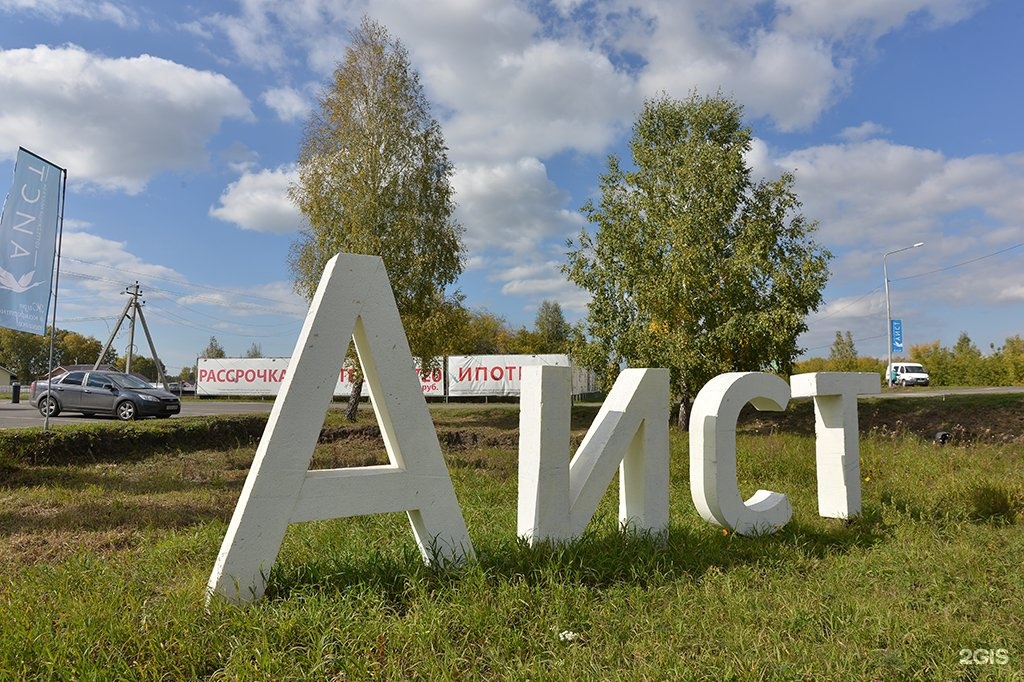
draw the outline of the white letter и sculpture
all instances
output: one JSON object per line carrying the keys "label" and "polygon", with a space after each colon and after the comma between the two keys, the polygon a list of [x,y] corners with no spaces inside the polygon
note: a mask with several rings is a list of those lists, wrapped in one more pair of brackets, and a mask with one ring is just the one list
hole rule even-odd
{"label": "white letter \u0438 sculpture", "polygon": [[620,469],[620,523],[633,531],[666,532],[669,518],[668,369],[626,369],[621,373],[570,463],[569,458],[570,420],[570,369],[566,367],[536,366],[523,368],[520,421],[518,517],[517,533],[534,544],[542,540],[569,540],[582,536],[616,471]]}

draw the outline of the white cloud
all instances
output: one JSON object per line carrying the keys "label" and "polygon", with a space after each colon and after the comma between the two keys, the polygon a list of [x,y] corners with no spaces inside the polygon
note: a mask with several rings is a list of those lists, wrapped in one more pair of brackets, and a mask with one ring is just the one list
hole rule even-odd
{"label": "white cloud", "polygon": [[458,204],[457,215],[466,229],[465,242],[471,256],[489,250],[505,255],[514,254],[519,256],[536,252],[538,245],[549,238],[563,238],[579,229],[583,221],[578,213],[565,208],[569,196],[548,178],[544,164],[533,158],[524,158],[516,162],[491,166],[479,165],[458,168],[453,179]]}
{"label": "white cloud", "polygon": [[781,168],[796,168],[796,188],[808,217],[822,220],[818,240],[838,254],[831,266],[833,275],[826,293],[826,307],[808,320],[811,331],[802,343],[813,348],[825,347],[824,355],[835,331],[852,330],[856,336],[884,349],[885,317],[882,266],[883,253],[922,241],[925,246],[887,258],[894,315],[913,319],[915,343],[928,340],[946,326],[968,329],[967,315],[978,305],[1019,303],[1019,252],[1015,247],[1024,241],[1024,154],[984,155],[950,158],[936,151],[874,140],[849,144],[824,145],[796,151],[775,162]]}
{"label": "white cloud", "polygon": [[788,32],[840,38],[858,35],[872,40],[902,26],[912,17],[926,16],[933,27],[944,26],[964,19],[981,6],[985,0],[904,0],[897,2],[889,0],[848,0],[838,3],[827,0],[780,0],[778,4],[780,15],[777,23],[780,29]]}
{"label": "white cloud", "polygon": [[[460,163],[535,156],[543,158],[563,150],[604,151],[637,111],[643,98],[665,91],[679,98],[696,89],[707,95],[720,91],[741,101],[753,117],[769,117],[782,130],[804,129],[847,92],[855,64],[873,51],[877,39],[913,21],[938,27],[964,19],[979,7],[979,0],[851,0],[837,5],[829,0],[779,0],[776,16],[764,20],[762,3],[678,2],[674,0],[651,0],[639,7],[631,0],[558,0],[553,15],[530,11],[530,7],[497,0],[400,0],[384,3],[361,0],[343,3],[315,0],[283,5],[265,0],[245,0],[238,16],[216,15],[207,19],[207,26],[222,31],[240,59],[257,68],[279,69],[300,58],[325,77],[342,57],[349,31],[365,13],[380,21],[408,47],[429,95],[442,112],[453,157]],[[584,7],[585,23],[567,24],[567,13]]]}
{"label": "white cloud", "polygon": [[52,21],[58,21],[67,17],[72,17],[111,22],[122,28],[134,28],[138,23],[135,13],[131,8],[121,4],[107,1],[97,2],[93,0],[0,0],[0,12],[34,11]]}
{"label": "white cloud", "polygon": [[168,298],[164,293],[149,287],[149,282],[155,280],[170,280],[183,281],[185,277],[172,268],[147,262],[130,252],[126,242],[110,240],[85,230],[83,225],[76,225],[74,230],[63,232],[58,308],[60,318],[83,316],[101,316],[114,323],[125,306],[124,288],[137,278],[144,282],[143,290],[147,298],[154,300]]}
{"label": "white cloud", "polygon": [[279,119],[287,122],[305,119],[313,109],[313,102],[302,92],[290,87],[270,88],[262,93],[261,100],[276,113]]}
{"label": "white cloud", "polygon": [[246,230],[284,234],[299,230],[303,224],[302,214],[287,196],[288,185],[298,180],[294,166],[284,166],[273,170],[263,169],[256,172],[247,172],[227,187],[220,197],[218,205],[209,210],[210,215],[224,221],[233,223]]}
{"label": "white cloud", "polygon": [[861,142],[887,134],[889,130],[881,125],[870,121],[866,121],[858,126],[845,128],[839,133],[838,137],[846,142]]}
{"label": "white cloud", "polygon": [[0,90],[3,94],[3,105],[0,109],[0,150],[25,146],[68,169],[71,182],[87,182],[106,189],[140,193],[151,177],[161,171],[202,166],[206,161],[205,143],[226,117],[251,118],[248,103],[242,92],[223,75],[192,69],[161,58],[144,55],[132,58],[110,59],[73,46],[58,48],[40,47],[0,51]]}
{"label": "white cloud", "polygon": [[[294,318],[304,317],[308,310],[308,302],[296,294],[290,282],[272,282],[250,287],[244,292],[219,290],[204,290],[177,297],[174,303],[187,308],[193,306],[208,306],[217,309],[217,314],[240,318],[267,314],[284,315],[292,319],[278,326],[292,326]],[[223,328],[237,330],[237,323],[223,319]]]}
{"label": "white cloud", "polygon": [[1024,211],[1024,155],[995,156],[981,155],[950,159],[936,151],[872,140],[855,144],[818,146],[794,152],[776,162],[780,167],[796,169],[796,185],[807,215],[821,220],[823,237],[830,243],[875,248],[880,253],[888,249],[895,240],[923,241],[946,232],[960,231],[962,224],[946,225],[949,220],[961,220],[969,212],[978,223],[1018,222]]}
{"label": "white cloud", "polygon": [[523,311],[534,311],[543,300],[557,301],[569,317],[577,318],[586,312],[586,306],[590,299],[590,294],[569,283],[561,273],[560,268],[561,262],[556,260],[541,261],[533,260],[495,271],[490,278],[494,280],[504,282],[500,291],[507,296],[516,296],[526,298]]}

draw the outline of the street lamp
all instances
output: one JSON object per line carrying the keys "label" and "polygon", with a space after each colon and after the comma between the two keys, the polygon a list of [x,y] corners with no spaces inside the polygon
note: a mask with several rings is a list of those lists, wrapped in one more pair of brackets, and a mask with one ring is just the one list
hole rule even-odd
{"label": "street lamp", "polygon": [[911,249],[923,246],[924,242],[919,242],[912,245],[893,250],[888,252],[883,255],[883,271],[885,288],[887,325],[888,351],[888,364],[886,370],[887,385],[892,388],[892,330],[890,306],[889,283],[886,259],[890,255]]}

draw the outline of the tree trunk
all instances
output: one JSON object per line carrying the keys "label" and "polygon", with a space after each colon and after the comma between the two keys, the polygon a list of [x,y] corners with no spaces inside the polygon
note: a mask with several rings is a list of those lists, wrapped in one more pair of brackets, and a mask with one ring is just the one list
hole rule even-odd
{"label": "tree trunk", "polygon": [[357,419],[357,412],[360,401],[363,382],[363,377],[360,371],[353,372],[352,389],[345,416],[348,422],[355,422]]}
{"label": "tree trunk", "polygon": [[689,422],[692,405],[692,400],[688,390],[684,389],[681,394],[676,417],[676,423],[678,428],[685,432],[689,430]]}

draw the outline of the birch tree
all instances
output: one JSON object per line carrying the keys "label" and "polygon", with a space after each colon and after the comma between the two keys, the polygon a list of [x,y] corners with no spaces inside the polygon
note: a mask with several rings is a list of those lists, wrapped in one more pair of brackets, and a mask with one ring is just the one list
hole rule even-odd
{"label": "birch tree", "polygon": [[[434,365],[444,342],[444,331],[460,306],[461,295],[446,290],[455,283],[463,268],[462,228],[453,217],[455,206],[451,181],[453,170],[439,123],[431,116],[429,104],[403,45],[378,23],[364,18],[319,99],[319,106],[306,124],[298,159],[298,180],[288,191],[309,224],[291,248],[289,262],[296,291],[311,300],[327,260],[339,252],[382,256],[414,355],[419,355],[427,368]],[[347,415],[354,420],[363,381],[358,375]]]}
{"label": "birch tree", "polygon": [[729,98],[692,96],[683,101],[664,96],[648,100],[634,125],[630,146],[633,167],[626,167],[613,155],[600,181],[600,198],[582,207],[594,231],[584,230],[570,242],[565,272],[569,279],[592,294],[585,329],[611,366],[669,367],[680,426],[686,429],[692,397],[710,378],[725,371],[770,370],[787,374],[800,351],[796,339],[806,328],[805,316],[820,305],[831,255],[812,239],[817,224],[802,216],[792,173],[783,173],[778,179],[755,182],[744,155],[751,150],[752,131],[742,123],[742,108]]}

